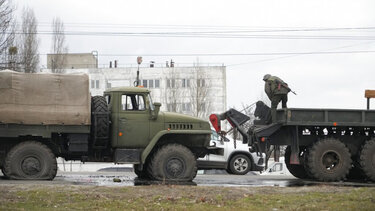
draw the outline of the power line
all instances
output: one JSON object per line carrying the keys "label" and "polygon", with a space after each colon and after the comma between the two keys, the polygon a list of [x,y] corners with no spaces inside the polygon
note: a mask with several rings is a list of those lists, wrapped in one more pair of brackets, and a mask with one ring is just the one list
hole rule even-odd
{"label": "power line", "polygon": [[[179,53],[151,54],[142,54],[142,56],[155,57],[160,57],[164,56],[169,57],[190,57],[203,56],[201,57],[210,56],[267,56],[288,55],[305,55],[326,54],[356,54],[375,53],[375,51],[368,50],[368,51],[362,50],[364,51],[358,50],[360,51],[320,51],[298,52],[280,52],[258,53]],[[104,54],[99,54],[100,57],[130,57],[139,56],[139,54],[110,54],[102,53]],[[38,55],[48,55],[48,53],[42,53]]]}
{"label": "power line", "polygon": [[[283,34],[254,34],[253,35],[254,31],[194,31],[167,32],[169,31],[161,32],[121,32],[111,31],[113,32],[105,31],[67,31],[62,34],[69,36],[107,36],[130,37],[162,37],[191,38],[224,38],[247,39],[313,39],[336,40],[375,40],[375,36],[371,35],[305,35]],[[56,34],[52,31],[42,31],[31,33],[27,33],[16,31],[15,34],[28,34],[51,35]],[[375,29],[375,27],[371,27],[371,29]],[[14,32],[8,32],[9,34]],[[276,32],[275,30],[272,32]]]}
{"label": "power line", "polygon": [[[121,24],[99,23],[65,23],[64,25],[68,27],[79,27],[86,28],[84,27],[91,28],[95,27],[97,28],[101,27],[106,28],[116,27],[117,28],[135,28],[158,29],[211,29],[231,29],[250,30],[250,32],[263,32],[284,31],[322,31],[345,30],[371,30],[375,29],[375,27],[371,26],[363,27],[276,27],[254,26],[229,26],[207,25],[170,25],[152,24],[154,25],[148,24]],[[52,22],[40,22],[39,25],[46,26],[52,26]]]}
{"label": "power line", "polygon": [[[368,53],[375,53],[375,51],[317,51],[313,52],[281,52],[259,53],[194,53],[190,54],[186,53],[174,54],[142,54],[142,56],[152,56],[156,57],[161,56],[181,57],[202,56],[265,56],[286,55],[304,55],[325,54],[347,54]],[[99,54],[99,56],[112,57],[116,56],[121,57],[128,57],[139,56],[139,54]],[[48,55],[46,54],[39,54],[42,55]]]}
{"label": "power line", "polygon": [[[296,54],[292,55],[288,55],[274,58],[269,58],[255,61],[243,63],[233,64],[226,65],[229,66],[238,66],[251,64],[265,62],[277,60],[294,57],[299,56],[308,55],[306,54]],[[342,46],[328,49],[324,50],[324,52],[329,51],[346,48],[349,48],[362,45],[367,45],[375,42],[373,41],[369,41],[371,42],[363,42],[358,44]]]}

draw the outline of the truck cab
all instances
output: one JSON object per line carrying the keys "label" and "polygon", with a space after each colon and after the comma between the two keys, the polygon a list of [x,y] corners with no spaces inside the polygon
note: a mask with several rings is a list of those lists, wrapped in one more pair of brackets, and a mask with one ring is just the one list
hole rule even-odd
{"label": "truck cab", "polygon": [[149,142],[150,138],[154,136],[156,131],[159,131],[163,129],[163,118],[158,118],[159,111],[161,104],[157,103],[153,104],[149,90],[144,88],[130,87],[124,88],[114,88],[106,91],[104,95],[107,101],[109,110],[112,127],[111,128],[111,146],[115,148],[129,147],[130,148],[145,148]]}
{"label": "truck cab", "polygon": [[[210,152],[208,148],[209,144],[211,131],[208,122],[201,119],[186,115],[175,113],[160,111],[161,103],[153,103],[149,89],[138,87],[120,87],[107,90],[104,95],[108,105],[108,110],[110,122],[110,142],[111,149],[115,151],[114,158],[114,163],[129,163],[134,164],[135,172],[141,177],[149,177],[151,173],[147,172],[154,155],[162,148],[169,145],[169,148],[185,148],[191,152],[194,157],[193,168],[196,172],[196,159],[205,155]],[[180,168],[188,164],[176,160],[170,164],[176,165],[174,167]]]}

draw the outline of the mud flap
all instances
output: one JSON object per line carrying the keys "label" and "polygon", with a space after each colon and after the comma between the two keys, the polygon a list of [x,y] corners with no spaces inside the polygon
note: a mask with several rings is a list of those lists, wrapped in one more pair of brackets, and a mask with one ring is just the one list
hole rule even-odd
{"label": "mud flap", "polygon": [[295,129],[295,131],[292,130],[295,128],[291,128],[292,138],[293,136],[291,148],[290,164],[300,165],[299,154],[299,143],[298,130],[298,126],[296,126]]}

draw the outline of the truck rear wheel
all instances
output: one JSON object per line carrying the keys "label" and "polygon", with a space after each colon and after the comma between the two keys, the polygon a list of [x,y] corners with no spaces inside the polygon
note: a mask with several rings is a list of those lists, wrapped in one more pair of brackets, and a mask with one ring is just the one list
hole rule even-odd
{"label": "truck rear wheel", "polygon": [[322,181],[337,181],[345,179],[351,167],[352,162],[351,157],[349,151],[345,145],[341,142],[337,140],[332,138],[327,138],[329,139],[324,139],[315,143],[310,149],[307,160],[307,167],[309,168],[310,172],[315,179]]}
{"label": "truck rear wheel", "polygon": [[5,160],[4,171],[10,179],[29,179],[52,180],[56,176],[57,170],[57,164],[55,155],[52,152],[47,146],[38,142],[32,141],[24,142],[17,145],[11,149],[7,155]]}
{"label": "truck rear wheel", "polygon": [[[292,175],[296,177],[301,179],[305,179],[309,178],[309,176],[305,169],[304,165],[298,165],[290,164],[291,148],[292,147],[288,146],[287,147],[285,151],[285,163],[287,168]],[[300,153],[299,157],[303,159],[300,159],[300,161],[305,159],[304,158],[305,153]],[[301,149],[299,150],[303,150],[305,149]]]}
{"label": "truck rear wheel", "polygon": [[148,172],[150,176],[154,179],[158,180],[187,181],[192,181],[196,175],[197,169],[196,159],[192,152],[186,147],[182,145],[178,144],[168,144],[158,149],[153,155],[148,166]]}
{"label": "truck rear wheel", "polygon": [[231,158],[229,165],[230,172],[233,174],[239,175],[243,175],[247,174],[250,170],[252,166],[252,163],[248,156],[247,156],[243,154],[238,154]]}
{"label": "truck rear wheel", "polygon": [[363,171],[369,180],[375,181],[375,139],[373,139],[371,140],[366,142],[361,151],[360,156],[360,164]]}

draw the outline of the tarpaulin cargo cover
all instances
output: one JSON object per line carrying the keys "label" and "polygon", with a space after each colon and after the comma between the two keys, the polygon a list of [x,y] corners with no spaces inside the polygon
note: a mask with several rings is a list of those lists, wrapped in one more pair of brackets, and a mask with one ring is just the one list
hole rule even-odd
{"label": "tarpaulin cargo cover", "polygon": [[28,124],[33,125],[37,125],[41,124],[48,125],[90,125],[90,103],[91,97],[89,91],[89,79],[87,75],[83,74],[52,74],[30,73],[21,73],[5,70],[7,71],[0,71],[0,123]]}

